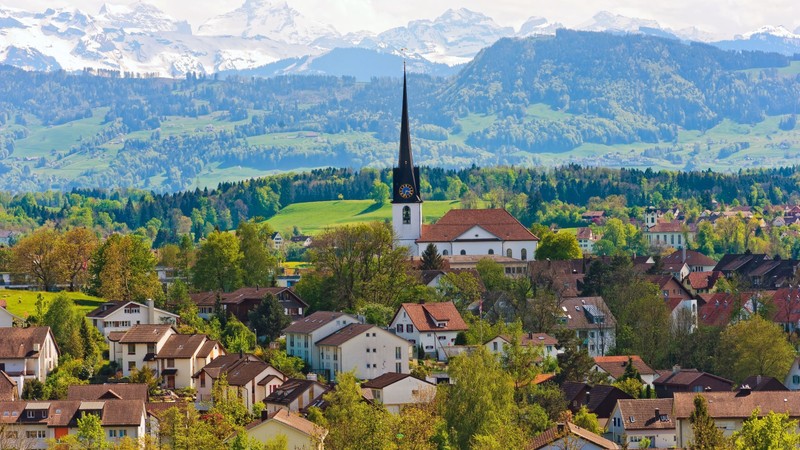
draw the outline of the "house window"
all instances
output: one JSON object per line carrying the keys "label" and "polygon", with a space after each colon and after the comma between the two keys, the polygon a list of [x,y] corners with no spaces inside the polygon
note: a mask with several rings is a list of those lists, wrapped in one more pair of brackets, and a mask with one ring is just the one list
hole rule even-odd
{"label": "house window", "polygon": [[156,353],[156,344],[154,343],[151,343],[147,344],[147,353]]}
{"label": "house window", "polygon": [[446,249],[442,251],[442,255],[447,256],[449,255],[448,249],[447,251]]}
{"label": "house window", "polygon": [[493,342],[493,351],[497,352],[498,350],[498,344],[495,340],[495,342]]}
{"label": "house window", "polygon": [[126,307],[124,310],[125,314],[139,314],[140,312],[140,310],[138,306],[133,306],[135,307]]}
{"label": "house window", "polygon": [[29,439],[42,439],[46,438],[46,431],[44,430],[38,430],[34,431],[27,431],[25,436]]}
{"label": "house window", "polygon": [[513,253],[512,254],[512,249],[507,249],[506,254],[507,257],[511,258]]}
{"label": "house window", "polygon": [[402,216],[403,224],[410,224],[411,222],[411,218],[410,207],[406,206],[404,206],[402,212]]}
{"label": "house window", "polygon": [[401,347],[396,347],[395,351],[395,355],[396,359],[400,359],[402,358],[402,354]]}
{"label": "house window", "polygon": [[168,360],[167,358],[167,367],[172,368],[173,368],[175,364],[175,360],[173,358],[169,358]]}
{"label": "house window", "polygon": [[489,249],[488,252],[489,255],[494,255],[494,251],[493,249]]}
{"label": "house window", "polygon": [[205,388],[206,386],[205,374],[203,373],[201,373],[200,380],[200,386],[201,388]]}
{"label": "house window", "polygon": [[800,375],[793,375],[792,379],[792,383],[796,385],[799,384],[800,384]]}
{"label": "house window", "polygon": [[289,345],[290,347],[294,347],[295,336],[292,334],[290,334],[289,337]]}
{"label": "house window", "polygon": [[127,436],[127,431],[123,429],[120,429],[119,431],[119,435],[120,437],[124,437]]}
{"label": "house window", "polygon": [[404,325],[402,324],[397,324],[396,326],[396,330],[398,333],[402,333],[404,330]]}
{"label": "house window", "polygon": [[521,260],[527,260],[527,250],[523,248],[522,250],[521,248]]}
{"label": "house window", "polygon": [[413,325],[411,324],[407,324],[406,327],[406,332],[408,333],[412,333],[413,331]]}
{"label": "house window", "polygon": [[110,438],[116,438],[117,436],[117,430],[111,429],[108,433]]}
{"label": "house window", "polygon": [[304,338],[304,347],[307,348],[309,347],[309,337],[306,335]]}
{"label": "house window", "polygon": [[135,355],[136,353],[136,348],[135,344],[128,344],[128,349],[127,354],[130,355]]}
{"label": "house window", "polygon": [[28,411],[27,412],[27,418],[32,419],[35,417],[35,411],[30,410]]}
{"label": "house window", "polygon": [[131,371],[135,369],[136,369],[136,362],[134,361],[129,361],[128,364],[128,370]]}
{"label": "house window", "polygon": [[398,362],[395,366],[395,372],[398,373],[402,373],[402,364]]}

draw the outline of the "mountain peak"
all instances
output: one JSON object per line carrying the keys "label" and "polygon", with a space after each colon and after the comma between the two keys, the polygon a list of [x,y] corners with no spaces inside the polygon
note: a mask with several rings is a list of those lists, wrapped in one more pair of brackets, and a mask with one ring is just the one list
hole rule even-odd
{"label": "mountain peak", "polygon": [[[800,34],[793,33],[785,27],[781,25],[776,26],[766,25],[754,31],[737,36],[737,39],[749,39],[755,36],[769,35],[781,38],[796,39],[800,39]],[[795,31],[800,31],[799,29]]]}
{"label": "mountain peak", "polygon": [[98,19],[114,28],[119,28],[131,32],[155,33],[160,32],[169,32],[192,33],[188,22],[176,20],[154,5],[141,1],[128,5],[122,5],[107,3],[102,5],[98,14]]}
{"label": "mountain peak", "polygon": [[600,11],[592,17],[591,21],[578,28],[589,31],[631,32],[637,32],[642,28],[662,29],[657,21],[648,19],[633,18],[617,14],[607,11]]}
{"label": "mountain peak", "polygon": [[555,34],[555,30],[559,28],[563,28],[563,24],[559,23],[550,23],[546,18],[538,16],[532,16],[523,23],[517,33],[517,37],[524,37],[540,35],[551,35]]}

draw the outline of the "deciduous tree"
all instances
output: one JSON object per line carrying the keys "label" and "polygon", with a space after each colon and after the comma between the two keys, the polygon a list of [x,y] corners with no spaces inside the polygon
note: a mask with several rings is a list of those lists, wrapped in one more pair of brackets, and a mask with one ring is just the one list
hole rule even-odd
{"label": "deciduous tree", "polygon": [[59,247],[61,237],[57,231],[49,228],[40,228],[31,234],[19,240],[13,248],[12,268],[16,272],[29,275],[39,282],[40,286],[45,290],[51,290],[61,279],[61,261]]}
{"label": "deciduous tree", "polygon": [[756,409],[751,415],[749,419],[744,422],[741,429],[733,434],[732,439],[735,449],[740,450],[762,449],[766,450],[777,449],[793,449],[800,448],[800,435],[798,431],[798,421],[790,419],[788,413],[779,413],[772,411],[760,418],[760,410]]}
{"label": "deciduous tree", "polygon": [[582,258],[582,252],[576,237],[574,234],[567,232],[549,233],[541,239],[536,251],[536,260],[543,260],[548,259],[553,260],[559,260],[578,259]]}
{"label": "deciduous tree", "polygon": [[216,231],[209,235],[201,245],[197,253],[197,259],[192,271],[192,279],[194,287],[200,290],[230,292],[240,287],[242,282],[242,275],[240,265],[241,257],[239,241],[232,233]]}
{"label": "deciduous tree", "polygon": [[111,300],[144,302],[148,298],[157,299],[163,295],[161,285],[154,270],[156,262],[148,243],[138,236],[113,234],[102,244],[97,248],[92,257],[90,267],[90,293]]}
{"label": "deciduous tree", "polygon": [[757,374],[774,377],[782,381],[788,372],[796,355],[796,351],[780,326],[764,319],[758,314],[749,319],[740,321],[724,330],[720,338],[720,355],[718,373],[736,381],[740,381],[753,374]]}
{"label": "deciduous tree", "polygon": [[240,263],[243,286],[270,286],[277,269],[277,259],[272,252],[272,242],[271,238],[273,231],[267,223],[258,224],[252,221],[239,223],[236,233],[238,240],[241,253]]}

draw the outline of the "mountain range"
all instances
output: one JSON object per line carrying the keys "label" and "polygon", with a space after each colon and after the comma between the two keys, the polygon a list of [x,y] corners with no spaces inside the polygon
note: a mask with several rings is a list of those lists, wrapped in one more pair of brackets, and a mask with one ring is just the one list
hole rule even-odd
{"label": "mountain range", "polygon": [[[153,5],[141,2],[126,6],[106,4],[94,15],[73,8],[51,9],[39,12],[0,7],[0,62],[29,70],[112,71],[180,78],[191,72],[200,74],[233,73],[272,75],[306,73],[356,76],[361,79],[397,72],[397,63],[407,58],[413,71],[437,75],[452,75],[458,69],[449,69],[469,62],[483,49],[503,38],[520,38],[539,35],[553,36],[562,25],[540,17],[531,17],[518,29],[499,25],[489,16],[463,8],[447,10],[437,18],[413,20],[403,27],[393,28],[380,33],[362,32],[342,34],[331,25],[311,20],[285,2],[272,0],[247,0],[234,10],[208,20],[193,31],[188,22],[171,17]],[[779,26],[767,26],[728,40],[714,41],[712,35],[696,28],[675,30],[663,27],[656,21],[632,18],[601,11],[578,29],[619,34],[643,34],[687,41],[707,42],[724,49],[772,51],[788,55],[800,52],[800,30],[791,31]],[[356,66],[342,62],[338,55],[358,54],[359,62]],[[348,48],[359,48],[358,52],[342,52]]]}

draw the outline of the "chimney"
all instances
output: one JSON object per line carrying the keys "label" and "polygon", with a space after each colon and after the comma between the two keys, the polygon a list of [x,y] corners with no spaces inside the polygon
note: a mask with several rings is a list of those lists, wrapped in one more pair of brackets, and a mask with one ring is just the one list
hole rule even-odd
{"label": "chimney", "polygon": [[531,340],[533,339],[533,334],[534,333],[530,332],[528,334],[528,339]]}
{"label": "chimney", "polygon": [[682,246],[682,262],[685,263],[686,261],[686,245]]}
{"label": "chimney", "polygon": [[655,408],[655,416],[656,420],[659,420],[660,418],[660,410],[659,408]]}
{"label": "chimney", "polygon": [[676,364],[672,368],[672,372],[675,373],[679,372],[681,370],[681,366]]}
{"label": "chimney", "polygon": [[312,372],[308,372],[310,373],[306,374],[306,380],[313,381],[317,381],[318,379],[317,374]]}
{"label": "chimney", "polygon": [[588,406],[589,403],[591,398],[591,395],[589,390],[588,389],[585,393],[585,404]]}
{"label": "chimney", "polygon": [[265,408],[261,411],[261,420],[263,421],[267,420],[269,415],[269,411]]}
{"label": "chimney", "polygon": [[148,298],[146,301],[147,306],[147,310],[148,324],[156,324],[156,317],[154,303],[153,299]]}
{"label": "chimney", "polygon": [[756,384],[757,386],[761,384],[762,378],[762,376],[761,375],[757,375],[756,380]]}

